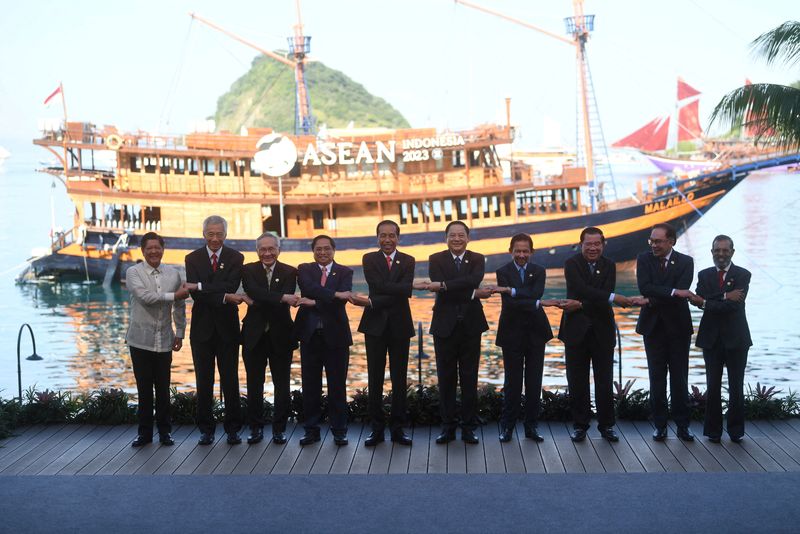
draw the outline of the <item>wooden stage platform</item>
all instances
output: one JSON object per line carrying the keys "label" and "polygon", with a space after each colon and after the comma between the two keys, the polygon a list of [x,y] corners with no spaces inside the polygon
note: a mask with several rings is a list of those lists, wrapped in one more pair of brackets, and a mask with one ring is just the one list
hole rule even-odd
{"label": "wooden stage platform", "polygon": [[267,439],[258,445],[227,445],[219,424],[215,445],[202,447],[197,445],[198,431],[193,425],[174,428],[175,446],[165,448],[156,443],[137,449],[129,447],[136,433],[136,426],[52,425],[17,429],[16,435],[0,442],[0,475],[259,474],[526,473],[723,472],[771,472],[800,471],[800,418],[778,421],[748,421],[745,441],[740,444],[731,443],[725,436],[721,444],[712,444],[701,436],[701,426],[694,422],[695,442],[686,444],[675,437],[673,427],[666,442],[658,443],[651,439],[652,427],[649,423],[622,421],[617,426],[620,442],[611,444],[602,439],[593,427],[586,442],[574,444],[569,438],[570,426],[566,423],[540,423],[540,430],[547,439],[539,444],[525,439],[521,424],[517,428],[517,438],[506,444],[498,442],[496,422],[479,428],[480,444],[468,446],[459,440],[446,445],[434,444],[439,427],[418,427],[413,429],[414,445],[410,447],[395,445],[388,441],[372,449],[362,446],[370,427],[359,424],[351,426],[348,435],[350,442],[346,447],[335,447],[330,432],[323,428],[323,441],[304,448],[297,443],[304,430],[291,422],[288,429],[289,443],[279,446]]}

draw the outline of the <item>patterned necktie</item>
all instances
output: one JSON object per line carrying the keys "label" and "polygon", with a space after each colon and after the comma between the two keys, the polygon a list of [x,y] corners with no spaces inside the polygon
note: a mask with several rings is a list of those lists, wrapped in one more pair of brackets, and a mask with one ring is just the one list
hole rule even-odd
{"label": "patterned necktie", "polygon": [[725,274],[726,274],[724,270],[719,270],[718,273],[718,277],[719,289],[723,289],[724,285]]}
{"label": "patterned necktie", "polygon": [[458,272],[460,271],[461,263],[461,258],[459,257],[455,257],[454,260],[454,261],[457,273]]}
{"label": "patterned necktie", "polygon": [[589,269],[590,275],[593,275],[595,273],[596,263],[589,263]]}
{"label": "patterned necktie", "polygon": [[268,284],[268,288],[271,284],[272,274],[272,267],[267,267],[266,271],[266,275]]}
{"label": "patterned necktie", "polygon": [[667,268],[667,259],[665,258],[661,258],[660,263],[660,268],[661,272],[666,272]]}
{"label": "patterned necktie", "polygon": [[327,277],[328,279],[327,269],[325,266],[321,266],[321,276],[320,283],[323,287],[326,285]]}
{"label": "patterned necktie", "polygon": [[390,256],[386,256],[386,260],[388,269],[391,271],[392,265],[392,260]]}
{"label": "patterned necktie", "polygon": [[217,258],[217,254],[215,253],[213,253],[211,257],[212,269],[213,272],[216,272],[218,267]]}

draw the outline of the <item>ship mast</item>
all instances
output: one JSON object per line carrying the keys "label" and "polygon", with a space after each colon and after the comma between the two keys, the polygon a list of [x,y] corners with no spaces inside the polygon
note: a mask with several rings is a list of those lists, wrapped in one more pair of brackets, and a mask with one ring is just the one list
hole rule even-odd
{"label": "ship mast", "polygon": [[[575,47],[578,76],[578,104],[581,112],[579,119],[581,123],[578,135],[582,142],[577,143],[578,163],[584,164],[592,211],[596,211],[601,200],[597,183],[597,166],[594,153],[594,142],[598,143],[606,153],[606,160],[608,158],[594,95],[586,52],[586,43],[593,28],[594,15],[584,15],[583,0],[573,0],[573,16],[564,19],[570,39],[521,20],[464,0],[455,0],[456,3],[500,18],[538,32],[551,38]],[[591,118],[596,117],[595,137],[593,142],[593,126]],[[613,185],[613,174],[611,178]]]}
{"label": "ship mast", "polygon": [[310,50],[310,36],[303,35],[303,29],[300,11],[300,0],[296,0],[297,23],[294,27],[294,35],[287,38],[289,46],[289,52],[294,59],[289,59],[259,46],[194,13],[189,14],[192,18],[273,59],[293,69],[295,73],[296,94],[295,105],[295,135],[315,134],[315,121],[311,113],[310,101],[305,78],[305,64],[308,60],[308,54]]}

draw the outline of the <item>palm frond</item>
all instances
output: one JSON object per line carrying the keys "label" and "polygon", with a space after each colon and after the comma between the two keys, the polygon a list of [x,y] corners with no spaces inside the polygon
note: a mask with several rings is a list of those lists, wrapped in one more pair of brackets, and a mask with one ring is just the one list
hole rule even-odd
{"label": "palm frond", "polygon": [[741,125],[754,131],[756,143],[769,142],[786,149],[800,148],[800,90],[787,86],[771,84],[754,84],[741,87],[730,92],[722,98],[713,111],[710,120],[711,124],[718,123],[728,127]]}
{"label": "palm frond", "polygon": [[762,57],[766,60],[767,64],[771,64],[778,61],[791,65],[800,61],[800,22],[794,21],[788,21],[775,28],[757,37],[751,44],[751,48],[755,54]]}

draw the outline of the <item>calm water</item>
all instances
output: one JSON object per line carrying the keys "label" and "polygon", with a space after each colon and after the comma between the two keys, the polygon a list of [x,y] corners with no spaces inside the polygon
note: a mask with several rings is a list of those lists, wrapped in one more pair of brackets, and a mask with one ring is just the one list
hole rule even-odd
{"label": "calm water", "polygon": [[[18,328],[25,322],[32,324],[42,362],[28,362],[23,359],[31,351],[27,331],[22,340],[23,389],[30,386],[86,391],[104,386],[136,390],[124,337],[127,324],[127,292],[118,287],[106,291],[97,285],[63,284],[15,285],[14,280],[33,247],[46,247],[50,223],[51,177],[34,172],[40,155],[31,147],[2,142],[14,154],[0,170],[0,180],[4,193],[0,198],[0,215],[3,231],[0,235],[0,358],[0,397],[16,396],[16,345]],[[800,250],[794,246],[793,229],[800,226],[800,175],[780,174],[752,174],[680,239],[676,248],[695,257],[697,271],[710,265],[710,241],[720,232],[733,236],[736,246],[734,261],[752,271],[753,279],[748,300],[748,317],[755,344],[750,353],[746,380],[793,390],[800,389],[800,367],[796,304],[800,299]],[[617,321],[622,332],[623,380],[635,378],[639,386],[647,387],[647,371],[641,338],[634,333],[637,311],[617,310]],[[495,297],[484,304],[491,330],[483,336],[484,355],[480,370],[481,383],[502,384],[502,362],[499,349],[493,345],[500,300]],[[544,384],[553,388],[566,386],[562,345],[555,339],[547,347]],[[351,390],[367,386],[363,336],[357,333],[351,357],[349,380]],[[193,388],[195,379],[188,345],[173,357],[173,383],[181,388]],[[61,184],[56,185],[54,197],[56,224],[69,229],[73,210]],[[427,330],[433,300],[425,294],[411,300],[414,317]],[[696,349],[691,352],[690,384],[705,388],[702,354]],[[619,275],[618,292],[629,295],[636,294],[634,274],[630,267]],[[546,298],[565,294],[562,274],[549,273]],[[422,361],[423,381],[429,385],[436,380],[432,358]],[[299,352],[294,353],[293,388],[299,388]],[[356,330],[361,310],[349,306],[352,330]],[[418,376],[417,360],[413,358],[409,370],[410,381],[415,384]],[[561,311],[547,311],[555,334]],[[423,352],[433,356],[432,338],[424,335]],[[617,170],[630,183],[634,169]],[[411,353],[416,355],[416,338]],[[244,367],[239,374],[244,383]]]}

